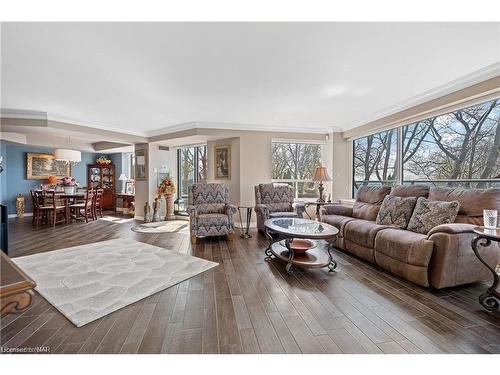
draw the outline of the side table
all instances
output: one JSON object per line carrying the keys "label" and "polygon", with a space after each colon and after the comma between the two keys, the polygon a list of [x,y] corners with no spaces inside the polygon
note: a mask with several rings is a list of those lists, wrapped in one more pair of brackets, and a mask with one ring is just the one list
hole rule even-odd
{"label": "side table", "polygon": [[491,245],[492,241],[500,243],[500,228],[492,229],[487,229],[481,226],[482,227],[476,227],[472,230],[478,236],[472,240],[471,245],[475,255],[493,274],[493,284],[486,290],[487,291],[479,296],[479,301],[482,306],[489,311],[494,311],[499,309],[500,294],[498,287],[500,282],[500,278],[495,269],[483,260],[478,251],[477,246],[487,247]]}
{"label": "side table", "polygon": [[[305,203],[305,207],[308,207],[312,205],[316,205],[316,220],[319,221],[321,220],[320,210],[322,206],[330,204],[332,204],[332,202],[324,202],[317,201],[313,202],[307,202]],[[312,218],[306,210],[306,214],[308,215],[311,220]]]}
{"label": "side table", "polygon": [[32,289],[36,288],[36,283],[19,268],[4,252],[0,250],[0,280],[0,298],[1,316],[11,313],[19,313],[25,311],[30,305],[32,301],[33,293]]}
{"label": "side table", "polygon": [[[252,237],[249,233],[250,224],[252,213],[253,206],[249,206],[239,205],[238,208],[239,215],[240,221],[240,230],[241,232],[240,237],[243,238],[250,238]],[[243,226],[243,224],[241,210],[245,209],[246,211],[246,219],[245,226]]]}

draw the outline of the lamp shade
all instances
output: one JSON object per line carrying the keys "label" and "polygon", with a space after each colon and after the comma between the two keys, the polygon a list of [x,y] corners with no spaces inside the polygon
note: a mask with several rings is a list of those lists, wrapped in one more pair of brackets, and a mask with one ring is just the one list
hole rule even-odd
{"label": "lamp shade", "polygon": [[121,173],[119,177],[119,180],[122,181],[127,181],[128,179],[124,173]]}
{"label": "lamp shade", "polygon": [[315,175],[314,173],[313,181],[331,181],[331,177],[330,177],[326,168],[327,167],[322,166],[318,166],[317,168],[316,166]]}
{"label": "lamp shade", "polygon": [[81,152],[76,150],[64,149],[55,149],[54,154],[56,160],[58,160],[77,163],[77,162],[81,162]]}

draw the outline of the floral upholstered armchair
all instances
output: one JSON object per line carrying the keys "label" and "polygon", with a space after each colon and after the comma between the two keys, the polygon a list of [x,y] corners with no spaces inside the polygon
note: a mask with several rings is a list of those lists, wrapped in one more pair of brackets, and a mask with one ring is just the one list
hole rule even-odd
{"label": "floral upholstered armchair", "polygon": [[259,231],[265,231],[264,224],[267,219],[275,217],[302,217],[305,210],[305,207],[303,203],[294,203],[295,190],[292,186],[286,185],[276,185],[272,183],[255,185],[255,211],[257,215],[257,226]]}
{"label": "floral upholstered armchair", "polygon": [[233,216],[237,211],[237,207],[230,203],[228,187],[224,184],[212,183],[198,183],[189,187],[189,194],[187,211],[190,217],[190,230],[192,243],[196,243],[197,237],[218,236],[226,235],[231,241],[234,233],[234,223]]}

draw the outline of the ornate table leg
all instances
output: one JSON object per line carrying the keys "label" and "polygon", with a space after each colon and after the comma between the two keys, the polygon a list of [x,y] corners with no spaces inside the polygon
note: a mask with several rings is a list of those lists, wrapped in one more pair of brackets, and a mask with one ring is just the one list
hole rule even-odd
{"label": "ornate table leg", "polygon": [[333,272],[337,267],[337,263],[333,258],[332,252],[331,252],[334,246],[334,245],[338,238],[338,236],[335,236],[335,238],[332,243],[329,243],[327,247],[328,254],[329,258],[329,265],[328,263],[329,272]]}
{"label": "ornate table leg", "polygon": [[291,275],[294,271],[293,270],[293,264],[294,252],[292,248],[290,247],[290,243],[293,242],[293,238],[286,238],[285,243],[286,248],[288,249],[289,255],[288,262],[285,269],[286,269],[287,273]]}
{"label": "ornate table leg", "polygon": [[493,282],[492,286],[487,289],[485,293],[481,294],[479,298],[479,301],[482,306],[489,311],[496,311],[499,307],[499,303],[500,295],[497,291],[498,286],[500,282],[500,278],[493,268],[483,260],[478,251],[477,246],[478,244],[483,247],[487,247],[491,245],[491,240],[480,236],[479,236],[472,240],[471,245],[474,252],[477,258],[492,272],[493,276]]}
{"label": "ornate table leg", "polygon": [[269,244],[265,251],[265,256],[266,254],[265,260],[271,260],[272,258],[272,256],[271,247],[274,241],[266,226],[264,233],[269,241]]}
{"label": "ornate table leg", "polygon": [[246,226],[245,231],[245,236],[246,238],[250,238],[252,237],[249,233],[250,221],[251,223],[252,210],[251,208],[247,208]]}

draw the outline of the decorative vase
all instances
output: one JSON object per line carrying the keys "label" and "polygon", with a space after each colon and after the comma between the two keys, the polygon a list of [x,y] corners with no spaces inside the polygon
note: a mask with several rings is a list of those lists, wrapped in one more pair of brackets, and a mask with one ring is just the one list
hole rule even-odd
{"label": "decorative vase", "polygon": [[25,199],[23,195],[19,194],[16,198],[16,214],[18,218],[22,218],[24,217],[25,209]]}
{"label": "decorative vase", "polygon": [[173,194],[167,194],[165,195],[166,203],[166,211],[165,220],[175,220],[174,209],[174,205]]}
{"label": "decorative vase", "polygon": [[150,206],[148,202],[146,202],[144,206],[144,219],[146,223],[148,223],[152,221],[151,207]]}
{"label": "decorative vase", "polygon": [[64,186],[64,193],[67,194],[74,194],[75,192],[76,187],[74,186]]}
{"label": "decorative vase", "polygon": [[160,221],[159,210],[159,198],[155,198],[154,204],[153,207],[153,222],[155,222]]}

